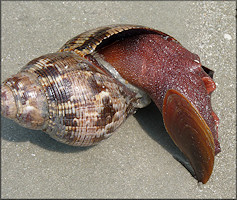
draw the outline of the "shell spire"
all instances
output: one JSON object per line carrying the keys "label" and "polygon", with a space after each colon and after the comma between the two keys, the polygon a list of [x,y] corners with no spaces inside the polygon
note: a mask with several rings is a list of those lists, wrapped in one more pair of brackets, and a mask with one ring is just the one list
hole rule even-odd
{"label": "shell spire", "polygon": [[17,109],[15,99],[13,93],[9,87],[5,85],[2,85],[1,90],[1,114],[6,118],[13,119],[15,118],[17,113]]}
{"label": "shell spire", "polygon": [[2,115],[6,117],[14,120],[25,127],[33,129],[42,129],[42,128],[47,117],[47,103],[46,98],[44,94],[42,86],[38,85],[37,78],[34,74],[23,72],[19,72],[19,73],[11,77],[4,82],[2,86],[1,97]]}

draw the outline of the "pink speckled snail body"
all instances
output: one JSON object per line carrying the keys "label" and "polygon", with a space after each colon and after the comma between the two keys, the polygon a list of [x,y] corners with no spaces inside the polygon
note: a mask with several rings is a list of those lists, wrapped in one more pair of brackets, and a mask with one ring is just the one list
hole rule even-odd
{"label": "pink speckled snail body", "polygon": [[31,61],[16,74],[4,81],[2,85],[1,97],[2,115],[14,120],[23,126],[33,129],[40,129],[59,141],[70,145],[87,146],[92,145],[110,136],[124,121],[129,115],[134,113],[137,108],[146,107],[152,99],[162,113],[166,130],[180,150],[187,156],[195,172],[197,180],[206,183],[211,175],[214,163],[214,156],[221,151],[218,139],[218,127],[219,119],[213,111],[211,105],[211,94],[215,89],[215,84],[212,78],[213,71],[201,65],[199,57],[185,49],[180,43],[170,36],[162,32],[147,27],[134,25],[110,25],[112,26],[101,27],[83,33],[68,41],[58,52],[42,56]]}

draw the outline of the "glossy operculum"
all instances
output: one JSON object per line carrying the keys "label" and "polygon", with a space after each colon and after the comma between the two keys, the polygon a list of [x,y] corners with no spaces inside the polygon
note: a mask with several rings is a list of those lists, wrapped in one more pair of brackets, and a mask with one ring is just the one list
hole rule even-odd
{"label": "glossy operculum", "polygon": [[173,140],[182,152],[186,155],[195,171],[196,176],[198,181],[205,183],[207,182],[212,172],[214,163],[215,150],[215,146],[212,134],[208,126],[200,114],[194,106],[181,94],[177,91],[172,89],[167,92],[164,100],[163,111],[163,117],[166,129]]}

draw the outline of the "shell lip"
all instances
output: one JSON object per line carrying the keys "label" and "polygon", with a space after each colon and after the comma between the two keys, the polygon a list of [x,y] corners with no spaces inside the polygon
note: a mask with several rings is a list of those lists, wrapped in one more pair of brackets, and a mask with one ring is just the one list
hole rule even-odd
{"label": "shell lip", "polygon": [[103,66],[104,73],[109,76],[114,78],[114,82],[115,80],[119,85],[123,85],[121,86],[127,89],[126,90],[131,96],[135,96],[136,101],[134,102],[134,106],[137,108],[143,108],[150,104],[151,103],[151,99],[145,91],[144,91],[140,88],[132,84],[121,76],[119,72],[109,63],[105,61],[101,55],[97,53],[93,53],[90,57],[97,61],[97,65],[102,66]]}

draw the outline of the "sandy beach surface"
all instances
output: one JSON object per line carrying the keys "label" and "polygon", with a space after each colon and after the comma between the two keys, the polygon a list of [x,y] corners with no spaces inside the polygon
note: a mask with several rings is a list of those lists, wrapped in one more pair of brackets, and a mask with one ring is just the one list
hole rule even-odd
{"label": "sandy beach surface", "polygon": [[199,55],[203,65],[215,71],[214,78],[217,88],[212,95],[212,107],[220,119],[219,138],[222,150],[215,158],[214,170],[209,181],[204,185],[198,182],[182,164],[179,160],[185,161],[165,130],[160,112],[153,104],[139,111],[134,115],[129,117],[125,123],[108,139],[93,147],[88,148],[72,147],[57,142],[41,131],[35,131],[24,128],[9,120],[2,117],[1,122],[1,198],[105,198],[236,198],[236,58],[236,26],[235,10],[236,6],[234,1],[199,2],[163,1],[80,1],[76,2],[39,1],[19,2],[3,1],[1,13],[2,17],[2,41],[1,74],[2,81],[19,70],[29,61],[44,54],[55,52],[68,40],[82,32],[100,26],[112,24],[136,24],[148,26],[167,33],[175,38],[190,51]]}

